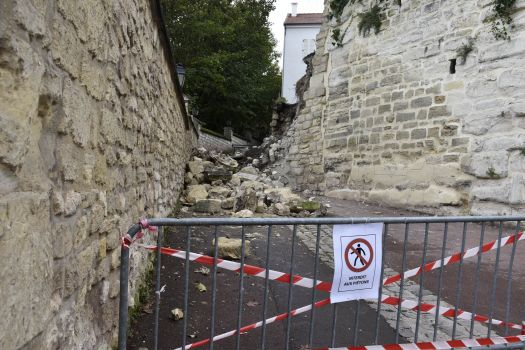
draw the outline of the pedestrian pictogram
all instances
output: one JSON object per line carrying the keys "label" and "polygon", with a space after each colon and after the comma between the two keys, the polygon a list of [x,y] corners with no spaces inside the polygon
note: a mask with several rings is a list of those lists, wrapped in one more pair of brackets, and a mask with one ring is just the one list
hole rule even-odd
{"label": "pedestrian pictogram", "polygon": [[377,298],[379,290],[380,280],[380,272],[382,261],[382,236],[383,224],[360,224],[358,225],[335,225],[333,234],[334,254],[334,277],[331,292],[331,298],[332,302],[338,302],[361,299]]}
{"label": "pedestrian pictogram", "polygon": [[347,245],[345,252],[345,260],[347,267],[351,270],[355,272],[360,272],[366,270],[372,263],[374,256],[373,249],[371,245],[367,240],[363,239],[355,239]]}

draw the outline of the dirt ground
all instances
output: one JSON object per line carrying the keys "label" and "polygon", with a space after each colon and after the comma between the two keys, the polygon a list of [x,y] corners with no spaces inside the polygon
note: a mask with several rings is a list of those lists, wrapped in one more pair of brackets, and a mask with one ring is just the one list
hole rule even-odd
{"label": "dirt ground", "polygon": [[[161,284],[166,286],[161,299],[159,349],[174,349],[182,345],[183,320],[174,321],[170,317],[170,310],[184,307],[184,260],[167,256],[162,256]],[[187,325],[187,344],[208,338],[210,334],[213,290],[212,285],[213,268],[208,275],[195,271],[202,265],[191,262],[189,281],[189,306],[185,313]],[[359,313],[356,319],[356,301],[337,305],[335,334],[333,346],[366,345],[373,343],[377,312],[364,302],[360,302]],[[238,319],[240,274],[217,269],[215,335],[236,329]],[[243,279],[244,291],[242,303],[241,322],[242,326],[263,320],[264,279],[245,275]],[[270,242],[270,269],[285,272],[290,272],[292,232],[289,226],[274,226]],[[514,258],[511,300],[513,306],[509,310],[509,321],[520,322],[523,312],[525,296],[525,277],[519,266],[525,266],[525,250],[518,244]],[[372,206],[357,202],[330,200],[332,206],[331,214],[335,216],[414,216],[418,213]],[[496,252],[482,255],[478,293],[478,313],[487,315],[490,310]],[[143,314],[132,326],[131,335],[128,340],[128,349],[153,348],[153,303],[143,306]],[[501,249],[499,269],[496,279],[495,298],[493,317],[505,319],[510,254],[512,247]],[[330,305],[315,310],[313,348],[332,345],[334,312],[335,308]],[[403,246],[405,230],[403,225],[389,225],[387,238],[385,242],[386,254],[384,258],[387,266],[400,272],[402,267]],[[246,239],[250,241],[250,254],[244,263],[264,267],[267,251],[267,227],[257,226],[245,226]],[[407,247],[406,268],[413,268],[422,264],[425,224],[410,225]],[[307,349],[310,325],[310,311],[290,319],[289,349]],[[267,318],[287,311],[289,285],[270,280],[268,293]],[[472,306],[477,258],[464,262],[462,273],[462,283],[458,306],[469,311]],[[293,266],[295,274],[313,278],[314,271],[314,255],[298,238],[295,242]],[[211,255],[213,227],[196,227],[192,230],[190,251]],[[284,349],[288,321],[284,320],[267,325],[265,341],[267,349]],[[444,269],[441,293],[443,299],[452,305],[456,305],[458,265]],[[429,225],[426,262],[440,258],[443,241],[443,224]],[[463,224],[449,224],[446,255],[460,251],[462,239]],[[240,349],[262,349],[262,327],[240,335]],[[304,306],[312,302],[312,290],[293,285],[292,290],[292,308]],[[382,316],[379,323],[379,344],[395,343],[395,332]],[[181,229],[174,229],[167,237],[167,245],[173,248],[186,249],[186,232]],[[469,248],[479,245],[480,225],[468,224],[464,247]],[[435,271],[424,275],[424,288],[436,293],[438,288],[439,272]],[[318,279],[331,282],[333,268],[320,260],[318,268]],[[233,238],[241,238],[241,227],[220,227],[218,235]],[[237,335],[214,343],[213,349],[235,349]],[[498,227],[486,226],[485,243],[498,237]],[[196,288],[196,283],[202,283],[206,288],[206,292],[199,292]],[[318,290],[316,300],[324,299],[329,295]],[[512,229],[505,228],[502,234],[513,233]],[[420,283],[419,277],[414,277],[413,282]],[[498,334],[504,334],[504,330],[498,329]],[[400,342],[407,341],[401,337]]]}

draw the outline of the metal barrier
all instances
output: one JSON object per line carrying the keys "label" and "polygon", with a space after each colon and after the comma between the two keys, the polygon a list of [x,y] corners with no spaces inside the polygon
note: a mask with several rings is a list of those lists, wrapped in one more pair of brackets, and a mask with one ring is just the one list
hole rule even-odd
{"label": "metal barrier", "polygon": [[[488,346],[493,349],[506,348],[524,348],[525,330],[525,294],[523,285],[513,286],[513,271],[525,265],[525,248],[517,249],[519,241],[525,238],[520,226],[525,216],[482,216],[476,217],[386,217],[356,218],[195,218],[183,219],[159,218],[144,220],[132,226],[122,239],[120,281],[119,332],[118,347],[126,350],[128,318],[129,249],[134,246],[156,252],[156,277],[153,340],[154,349],[159,349],[159,317],[161,290],[161,254],[184,260],[183,306],[182,333],[179,338],[182,349],[207,345],[210,350],[222,339],[235,336],[235,348],[240,349],[242,335],[260,327],[260,338],[245,348],[275,348],[275,331],[270,339],[274,345],[269,345],[268,330],[270,323],[284,321],[283,340],[278,347],[288,349],[292,340],[305,342],[305,349],[325,346],[393,343],[396,350],[401,347],[436,349]],[[383,223],[383,265],[381,269],[382,286],[376,301],[357,301],[332,305],[330,316],[323,308],[330,304],[330,298],[318,300],[320,292],[330,292],[331,277],[321,278],[321,265],[329,269],[331,224]],[[211,305],[208,338],[188,345],[190,267],[192,263],[211,266]],[[237,303],[235,330],[217,335],[216,294],[219,286],[217,276],[219,268],[238,272],[237,294],[229,296]],[[258,322],[243,326],[245,287],[247,277],[261,278],[262,298],[262,311]],[[233,235],[237,230],[242,241],[240,261],[236,263],[218,258],[218,238],[224,235]],[[250,230],[255,232],[265,245],[262,256],[264,268],[246,264],[245,243]],[[270,283],[285,283],[287,291],[285,312],[269,318]],[[163,228],[167,226],[175,226],[185,237],[184,250],[161,248]],[[214,256],[192,253],[192,240],[197,238],[210,243],[214,240]],[[313,271],[307,271],[302,267],[301,275],[297,275],[299,253],[313,259]],[[157,233],[157,246],[133,243],[148,231]],[[270,268],[274,251],[284,251],[288,264],[282,263],[279,270]],[[293,304],[298,295],[303,299],[308,292],[309,305],[294,308]],[[296,339],[291,339],[292,318],[300,314],[306,316],[295,324]],[[449,264],[453,274],[452,281],[443,273]],[[424,283],[436,295],[429,295]],[[404,342],[411,342],[408,346],[397,345]],[[346,310],[344,304],[351,304],[351,309]],[[466,341],[457,340],[459,334]],[[407,279],[418,276],[413,282]],[[418,300],[409,300],[410,295]],[[428,342],[415,344],[422,340]]]}

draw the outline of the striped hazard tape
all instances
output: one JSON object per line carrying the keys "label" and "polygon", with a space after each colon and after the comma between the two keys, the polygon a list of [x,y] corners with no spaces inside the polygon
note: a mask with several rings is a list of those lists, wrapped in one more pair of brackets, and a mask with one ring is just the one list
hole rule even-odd
{"label": "striped hazard tape", "polygon": [[[289,313],[285,313],[266,319],[266,324],[270,324],[277,321],[283,320],[291,316],[295,316],[306,312],[312,309],[312,305],[309,305],[293,310]],[[211,341],[215,342],[229,337],[238,333],[234,330],[215,336],[213,339],[208,338],[188,345],[186,345],[185,349],[189,349],[199,347],[207,344]],[[243,327],[238,332],[242,334],[260,327],[263,325],[263,320]],[[319,308],[330,304],[330,299],[326,299],[314,303],[314,308]],[[175,350],[181,350],[182,348],[181,346]]]}
{"label": "striped hazard tape", "polygon": [[463,259],[471,258],[481,253],[485,253],[489,251],[499,249],[497,248],[513,244],[516,241],[524,240],[525,236],[523,231],[522,231],[515,234],[504,237],[499,240],[495,240],[480,247],[476,247],[469,249],[463,253],[457,253],[445,258],[428,263],[423,266],[406,271],[404,273],[395,275],[387,278],[384,281],[384,285],[392,284],[398,281],[419,275],[423,271],[427,272],[438,268],[444,266],[456,263],[460,261],[463,254]]}
{"label": "striped hazard tape", "polygon": [[[270,324],[274,322],[286,319],[309,311],[314,308],[320,308],[330,304],[330,298],[326,298],[313,304],[313,306],[310,304],[297,309],[292,310],[290,313],[283,313],[273,317],[266,319],[266,324]],[[208,338],[191,344],[186,345],[185,349],[196,348],[208,344],[212,341],[215,342],[238,334],[236,330],[232,330],[213,337],[213,339]],[[240,333],[243,334],[260,327],[263,325],[263,320],[255,323],[245,326],[240,329]],[[394,306],[399,305],[399,299],[397,298],[387,296],[383,296],[381,301]],[[418,302],[412,301],[404,300],[400,307],[406,307],[416,311],[417,309]],[[446,311],[442,314],[449,317],[454,317],[454,309],[444,308],[440,308],[440,311]],[[434,305],[425,304],[421,304],[422,311],[433,313],[431,310],[425,310],[425,306],[429,306],[435,309]],[[458,318],[471,319],[460,316],[466,314],[473,315],[458,309]],[[519,329],[523,326],[510,323],[508,323],[509,328]],[[492,320],[492,324],[505,325],[504,321]],[[488,318],[481,316],[479,316],[485,320],[481,322],[487,322]],[[180,347],[175,350],[182,350]],[[359,348],[364,350],[366,348]]]}
{"label": "striped hazard tape", "polygon": [[[490,323],[497,326],[507,326],[510,328],[521,330],[523,325],[508,323],[481,315],[473,315],[469,312],[460,309],[440,307],[438,311],[436,305],[424,303],[419,304],[417,301],[409,300],[401,300],[396,297],[386,295],[382,295],[381,300],[382,303],[394,306],[399,306],[402,308],[415,311],[419,310],[426,313],[437,314],[447,317],[456,317],[460,319],[471,320],[473,317],[475,321],[483,323]],[[297,275],[293,275],[292,280],[293,284],[312,289],[315,284],[317,289],[329,292],[331,288],[331,283],[322,281],[318,281]],[[241,267],[241,263],[221,259],[217,259],[217,267],[236,272],[240,272]],[[262,278],[266,278],[266,269],[250,265],[245,264],[243,270],[246,274]],[[286,273],[280,272],[273,270],[268,270],[269,279],[285,283],[290,283],[290,275]],[[208,256],[190,252],[190,261],[193,261],[213,266],[215,258]],[[161,248],[161,253],[167,255],[180,258],[185,260],[186,255],[185,251],[169,248]],[[156,251],[157,247],[153,245],[139,245],[139,246],[152,251]]]}
{"label": "striped hazard tape", "polygon": [[499,337],[474,339],[452,340],[446,341],[426,342],[402,344],[376,345],[351,347],[325,348],[319,348],[315,350],[403,350],[418,350],[416,349],[425,350],[442,350],[453,349],[470,348],[487,346],[505,344],[513,344],[525,342],[525,335],[519,335],[517,336]]}
{"label": "striped hazard tape", "polygon": [[[461,258],[461,253],[457,253],[448,257],[425,264],[424,266],[412,269],[399,274],[388,277],[383,280],[383,285],[388,285],[398,281],[419,275],[423,271],[427,272],[438,268],[442,266],[450,265],[459,262]],[[272,270],[268,270],[269,279],[287,283],[291,280],[292,284],[308,288],[313,288],[315,284],[316,289],[328,292],[331,290],[331,282],[315,281],[312,279],[296,275],[291,276],[288,274]],[[484,253],[505,246],[513,244],[516,241],[525,240],[524,232],[520,232],[488,243],[481,247],[476,247],[469,249],[463,253],[463,259],[474,257],[480,253]],[[221,259],[217,259],[217,266],[231,271],[240,272],[241,264],[236,262]],[[266,269],[250,265],[245,264],[243,272],[247,274],[259,277],[266,278]],[[215,265],[213,257],[203,255],[190,252],[189,260],[208,265]],[[186,251],[170,248],[161,248],[161,253],[172,256],[185,259],[186,255]],[[154,251],[158,248],[154,245],[148,245],[138,244],[143,248]]]}
{"label": "striped hazard tape", "polygon": [[[273,280],[289,284],[291,279],[292,284],[308,288],[315,288],[322,291],[330,292],[332,283],[319,281],[297,275],[290,276],[290,274],[280,272],[273,270],[268,270],[269,280]],[[211,266],[215,265],[215,258],[213,257],[190,252],[188,260]],[[241,268],[241,264],[237,262],[218,258],[216,265],[220,268],[236,272],[240,272]],[[246,274],[262,278],[266,278],[266,269],[251,265],[244,264],[243,271]],[[186,251],[161,247],[161,253],[167,255],[183,259],[186,259]],[[139,244],[137,245],[148,250],[155,251],[157,250],[157,246],[153,245],[147,245]]]}

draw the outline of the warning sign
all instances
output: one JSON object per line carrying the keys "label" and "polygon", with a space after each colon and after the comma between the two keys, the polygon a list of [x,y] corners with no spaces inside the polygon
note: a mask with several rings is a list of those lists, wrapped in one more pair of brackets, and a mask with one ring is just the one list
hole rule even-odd
{"label": "warning sign", "polygon": [[382,259],[382,240],[383,224],[380,223],[376,224],[334,225],[333,234],[334,258],[334,275],[331,293],[331,299],[332,303],[361,299],[377,298],[379,290]]}

